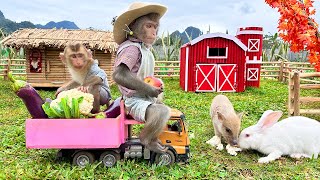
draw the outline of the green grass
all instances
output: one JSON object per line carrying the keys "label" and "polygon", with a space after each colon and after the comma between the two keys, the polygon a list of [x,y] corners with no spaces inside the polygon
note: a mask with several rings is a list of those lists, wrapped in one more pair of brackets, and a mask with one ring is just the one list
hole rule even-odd
{"label": "green grass", "polygon": [[[160,167],[153,165],[149,165],[147,161],[139,159],[133,160],[120,161],[115,167],[107,169],[96,163],[85,168],[81,168],[73,166],[67,161],[57,162],[55,158],[57,150],[44,150],[26,149],[25,144],[25,120],[30,117],[23,103],[10,89],[10,83],[1,79],[0,82],[0,146],[0,179],[219,179],[320,179],[320,160],[316,159],[307,159],[297,160],[286,157],[268,164],[258,164],[257,159],[263,155],[257,152],[253,151],[240,152],[237,156],[231,156],[225,151],[219,151],[204,143],[213,136],[213,127],[209,115],[209,109],[212,98],[219,93],[201,93],[185,92],[180,88],[178,79],[163,79],[166,85],[165,96],[165,104],[173,108],[176,108],[185,113],[189,131],[195,135],[195,138],[191,139],[191,150],[192,156],[189,164],[175,164],[169,167]],[[242,122],[241,129],[256,123],[264,111],[269,109],[278,110],[282,110],[284,114],[283,118],[288,116],[287,111],[287,104],[288,94],[287,85],[276,81],[263,79],[260,88],[248,88],[245,92],[239,93],[223,93],[229,97],[237,112],[245,112]],[[43,98],[48,97],[53,98],[54,89],[38,90]],[[116,86],[112,86],[113,99],[120,95]],[[301,93],[301,94],[319,96],[319,92],[315,90]],[[314,118],[320,119],[316,115]]]}

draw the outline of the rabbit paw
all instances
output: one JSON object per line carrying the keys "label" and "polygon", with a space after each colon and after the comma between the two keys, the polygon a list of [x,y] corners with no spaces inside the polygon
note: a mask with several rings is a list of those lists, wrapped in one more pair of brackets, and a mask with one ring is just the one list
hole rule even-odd
{"label": "rabbit paw", "polygon": [[267,156],[268,157],[263,157],[258,159],[258,163],[268,163],[274,160],[275,159],[271,159]]}
{"label": "rabbit paw", "polygon": [[218,136],[214,136],[209,140],[205,142],[213,146],[219,146],[217,145],[221,144],[221,138],[218,137]]}
{"label": "rabbit paw", "polygon": [[226,147],[227,151],[230,155],[236,156],[237,155],[237,151],[241,151],[241,149],[237,147],[232,146],[228,144]]}
{"label": "rabbit paw", "polygon": [[216,147],[216,149],[221,150],[225,149],[224,148],[221,142],[221,138],[217,137],[219,136],[215,136],[213,137],[209,140],[205,142],[209,144],[212,146]]}
{"label": "rabbit paw", "polygon": [[220,151],[224,149],[223,144],[218,144],[216,147],[216,149],[220,150]]}
{"label": "rabbit paw", "polygon": [[298,154],[291,154],[290,157],[293,158],[297,159],[304,158],[310,158],[312,157],[306,154],[302,154],[296,153]]}
{"label": "rabbit paw", "polygon": [[258,163],[268,163],[277,159],[280,158],[283,153],[280,151],[276,151],[278,150],[274,151],[267,156],[265,157],[260,158],[258,161]]}

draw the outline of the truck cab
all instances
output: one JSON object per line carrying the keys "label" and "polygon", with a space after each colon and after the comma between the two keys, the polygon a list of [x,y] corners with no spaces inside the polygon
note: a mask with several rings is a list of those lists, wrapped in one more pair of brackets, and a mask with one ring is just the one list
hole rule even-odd
{"label": "truck cab", "polygon": [[[185,124],[185,116],[183,113],[176,109],[171,109],[171,115],[166,127],[165,127],[163,132],[160,134],[159,138],[163,144],[169,147],[169,149],[166,153],[162,154],[156,154],[155,159],[156,163],[163,161],[163,163],[167,165],[177,161],[178,162],[187,162],[189,158],[190,150],[189,148],[190,142],[186,125]],[[171,155],[174,154],[174,156]],[[169,159],[171,158],[172,160]]]}

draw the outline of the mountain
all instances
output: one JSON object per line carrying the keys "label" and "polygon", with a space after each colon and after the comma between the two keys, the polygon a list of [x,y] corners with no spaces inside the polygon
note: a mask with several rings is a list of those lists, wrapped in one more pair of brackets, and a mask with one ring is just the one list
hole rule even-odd
{"label": "mountain", "polygon": [[0,19],[5,19],[5,17],[1,11],[0,12]]}
{"label": "mountain", "polygon": [[79,29],[79,27],[73,22],[69,21],[65,21],[57,22],[51,21],[49,22],[45,25],[37,24],[36,26],[37,28],[48,29],[56,28],[58,29],[62,28],[63,29]]}
{"label": "mountain", "polygon": [[35,25],[28,21],[23,21],[19,23],[14,22],[8,19],[7,20],[1,11],[0,12],[0,28],[4,33],[8,34],[20,28],[35,28]]}
{"label": "mountain", "polygon": [[68,21],[54,22],[52,21],[43,26],[43,25],[38,24],[36,25],[28,21],[23,21],[19,23],[17,23],[8,19],[6,19],[4,15],[0,10],[0,28],[5,34],[9,34],[21,28],[42,28],[49,29],[54,28],[61,29],[59,28],[68,29],[79,29],[79,28],[74,22]]}
{"label": "mountain", "polygon": [[191,27],[187,27],[181,34],[179,31],[175,31],[169,36],[172,38],[176,37],[181,38],[182,45],[183,44],[184,44],[190,41],[189,38],[189,36],[191,40],[196,38],[203,34],[203,32],[199,29],[195,27],[189,26]]}

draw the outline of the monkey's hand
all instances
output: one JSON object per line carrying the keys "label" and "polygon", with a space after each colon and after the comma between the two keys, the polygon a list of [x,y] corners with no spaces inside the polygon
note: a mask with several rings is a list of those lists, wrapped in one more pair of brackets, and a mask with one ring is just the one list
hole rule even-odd
{"label": "monkey's hand", "polygon": [[80,86],[76,89],[82,92],[87,93],[89,92],[89,86]]}
{"label": "monkey's hand", "polygon": [[143,94],[153,97],[156,97],[163,91],[162,88],[156,88],[146,83],[139,79],[134,75],[130,72],[129,68],[124,64],[120,64],[119,66],[115,68],[113,75],[113,78],[116,83],[129,89],[135,90],[140,93]]}
{"label": "monkey's hand", "polygon": [[79,86],[80,84],[75,81],[72,80],[70,81],[66,84],[57,89],[56,93],[55,94],[56,98],[57,96],[60,92],[75,88]]}
{"label": "monkey's hand", "polygon": [[61,86],[63,87],[58,88],[55,94],[55,97],[57,97],[59,93],[66,90],[65,87]]}
{"label": "monkey's hand", "polygon": [[163,89],[160,87],[154,87],[145,83],[146,84],[142,91],[143,93],[151,97],[158,97],[159,94],[163,92]]}

